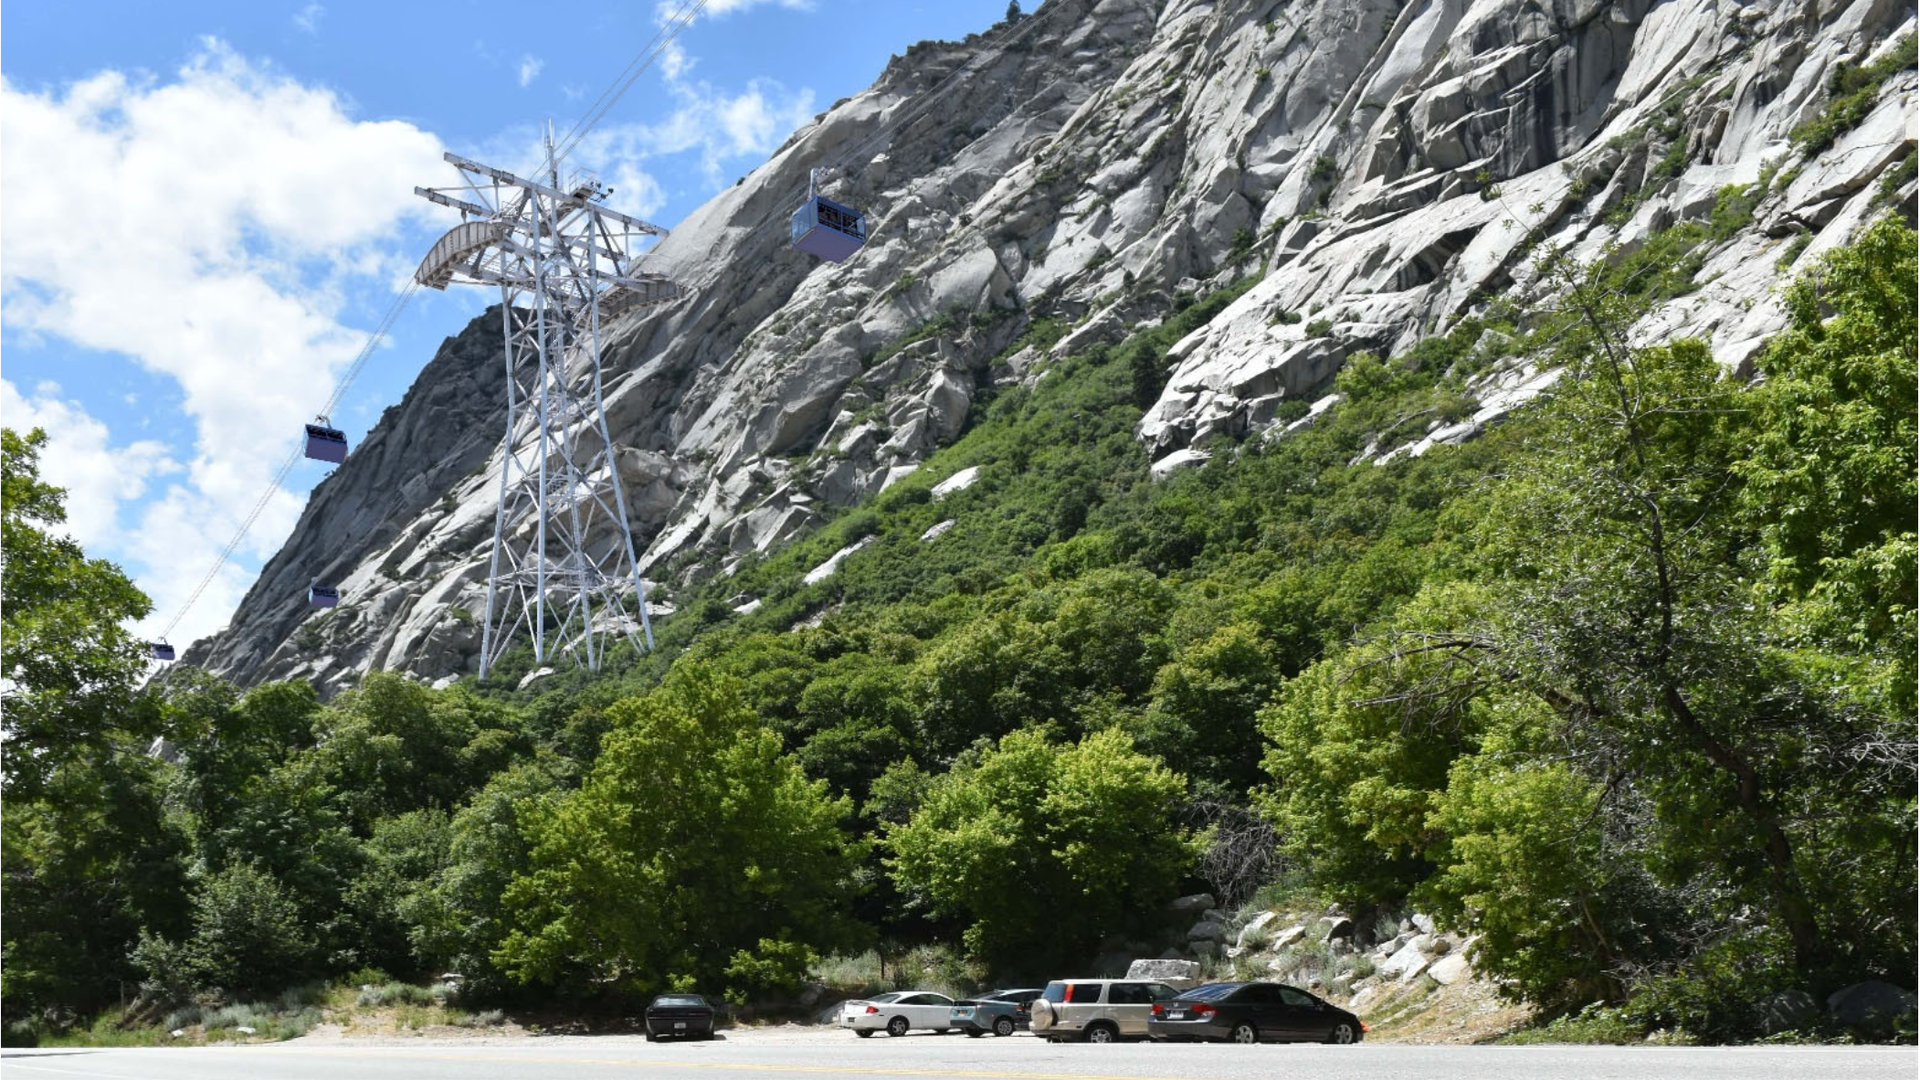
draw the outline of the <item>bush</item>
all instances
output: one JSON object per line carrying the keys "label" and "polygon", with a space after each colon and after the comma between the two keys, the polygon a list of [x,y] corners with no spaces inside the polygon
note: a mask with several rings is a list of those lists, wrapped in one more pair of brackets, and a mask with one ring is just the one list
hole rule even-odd
{"label": "bush", "polygon": [[741,949],[735,952],[724,972],[727,1000],[738,1004],[775,993],[790,993],[798,989],[810,968],[817,962],[817,954],[806,945],[786,940],[761,938],[754,950]]}
{"label": "bush", "polygon": [[184,954],[157,949],[153,955],[191,967],[203,985],[219,987],[235,994],[278,988],[307,974],[316,948],[294,899],[272,874],[248,864],[237,864],[206,878],[194,900],[195,937]]}
{"label": "bush", "polygon": [[1305,335],[1310,338],[1323,338],[1331,335],[1333,327],[1333,320],[1323,317],[1314,320],[1306,325],[1304,329]]}
{"label": "bush", "polygon": [[396,981],[370,987],[359,992],[355,1004],[366,1009],[396,1005],[412,1005],[423,1006],[439,1004],[439,1000],[433,992],[425,987]]}

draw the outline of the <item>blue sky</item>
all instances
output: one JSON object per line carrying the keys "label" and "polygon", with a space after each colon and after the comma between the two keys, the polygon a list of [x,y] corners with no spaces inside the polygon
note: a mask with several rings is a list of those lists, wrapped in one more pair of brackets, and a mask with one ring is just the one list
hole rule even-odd
{"label": "blue sky", "polygon": [[[157,605],[140,630],[182,644],[222,626],[263,562],[280,546],[326,466],[304,461],[274,493],[237,555],[189,611],[184,604],[379,320],[405,276],[454,214],[411,196],[412,186],[452,183],[443,148],[511,168],[529,167],[543,121],[565,132],[655,35],[666,3],[538,7],[470,0],[441,3],[99,2],[89,4],[11,3],[0,17],[0,424],[50,431],[42,474],[69,489],[69,530],[94,554],[118,561]],[[985,30],[1005,14],[1006,0],[710,0],[706,11],[620,101],[569,162],[616,185],[611,204],[668,226],[763,160],[790,132],[837,99],[860,91],[909,43]],[[484,306],[487,295],[458,288],[417,298],[331,417],[355,441],[406,389],[436,347]]]}

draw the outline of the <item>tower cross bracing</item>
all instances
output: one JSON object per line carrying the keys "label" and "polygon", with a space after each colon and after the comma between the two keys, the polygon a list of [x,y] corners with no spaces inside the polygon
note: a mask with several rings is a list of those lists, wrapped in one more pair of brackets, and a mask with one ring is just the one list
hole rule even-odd
{"label": "tower cross bracing", "polygon": [[462,173],[462,185],[414,192],[462,213],[463,220],[436,243],[414,275],[419,284],[442,290],[452,282],[499,287],[507,382],[506,426],[479,667],[483,678],[517,638],[530,640],[536,665],[564,656],[597,671],[611,646],[652,647],[652,633],[616,459],[604,412],[600,348],[603,325],[620,313],[677,299],[682,291],[664,276],[637,270],[641,245],[667,231],[602,205],[609,191],[589,174],[575,173],[562,182],[550,133],[541,180],[527,179],[447,152],[445,159]]}

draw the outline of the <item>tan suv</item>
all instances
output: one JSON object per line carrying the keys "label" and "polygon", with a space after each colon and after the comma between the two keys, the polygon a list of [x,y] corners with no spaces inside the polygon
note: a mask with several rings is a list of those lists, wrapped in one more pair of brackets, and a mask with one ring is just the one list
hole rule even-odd
{"label": "tan suv", "polygon": [[1031,1008],[1031,1031],[1053,1043],[1070,1038],[1105,1044],[1127,1038],[1146,1038],[1153,1004],[1174,999],[1179,992],[1164,983],[1133,979],[1078,979],[1051,981]]}

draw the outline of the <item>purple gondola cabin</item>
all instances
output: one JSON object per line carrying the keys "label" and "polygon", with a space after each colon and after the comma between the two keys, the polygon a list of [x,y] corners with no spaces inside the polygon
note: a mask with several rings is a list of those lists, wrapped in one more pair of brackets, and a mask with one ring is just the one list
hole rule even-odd
{"label": "purple gondola cabin", "polygon": [[314,585],[310,587],[309,598],[310,606],[316,608],[333,608],[337,606],[339,597],[337,588],[330,586]]}
{"label": "purple gondola cabin", "polygon": [[863,216],[856,210],[819,196],[810,196],[791,218],[792,244],[801,251],[835,262],[842,262],[865,244],[866,238]]}
{"label": "purple gondola cabin", "polygon": [[306,434],[305,457],[337,464],[344,462],[348,451],[348,443],[342,431],[315,424],[306,424],[305,428]]}
{"label": "purple gondola cabin", "polygon": [[152,659],[163,661],[175,661],[175,648],[166,642],[151,642],[149,645],[150,655]]}

